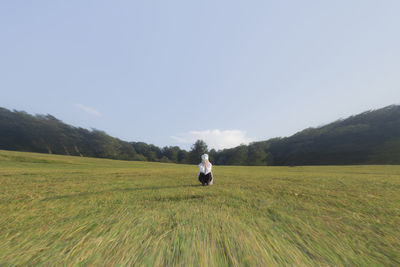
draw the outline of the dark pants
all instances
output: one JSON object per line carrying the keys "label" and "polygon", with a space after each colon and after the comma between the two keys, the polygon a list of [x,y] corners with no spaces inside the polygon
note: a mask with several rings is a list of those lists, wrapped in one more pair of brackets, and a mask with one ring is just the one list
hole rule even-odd
{"label": "dark pants", "polygon": [[211,173],[206,174],[202,173],[200,173],[199,176],[199,180],[203,185],[205,184],[209,184],[209,182],[210,182],[212,178]]}

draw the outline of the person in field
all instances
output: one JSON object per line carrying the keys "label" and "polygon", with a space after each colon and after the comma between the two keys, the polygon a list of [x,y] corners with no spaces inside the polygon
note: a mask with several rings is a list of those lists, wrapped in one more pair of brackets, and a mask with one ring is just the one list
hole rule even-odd
{"label": "person in field", "polygon": [[203,154],[201,157],[201,163],[197,166],[199,166],[199,171],[198,178],[199,182],[201,182],[203,186],[210,185],[214,184],[213,183],[213,176],[211,170],[212,170],[212,166],[211,162],[210,162],[207,154]]}

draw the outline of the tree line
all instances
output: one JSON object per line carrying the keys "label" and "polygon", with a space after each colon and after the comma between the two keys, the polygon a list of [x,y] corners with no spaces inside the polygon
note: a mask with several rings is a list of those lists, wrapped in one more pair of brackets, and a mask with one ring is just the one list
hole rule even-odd
{"label": "tree line", "polygon": [[198,162],[201,154],[197,154],[208,150],[204,149],[205,143],[201,141],[195,143],[191,151],[187,151],[182,149],[177,146],[167,146],[160,148],[154,145],[141,142],[127,142],[110,136],[104,132],[96,129],[90,130],[79,127],[74,127],[65,123],[50,115],[32,115],[22,111],[11,111],[4,108],[0,108],[0,149],[66,155],[106,158],[124,160],[150,161],[176,163],[183,163],[190,164]]}
{"label": "tree line", "polygon": [[382,109],[369,111],[316,128],[309,128],[285,138],[276,138],[265,141],[256,142],[218,151],[214,149],[209,150],[206,143],[201,140],[197,140],[188,151],[175,146],[166,146],[162,148],[142,142],[128,142],[109,136],[104,132],[96,129],[90,130],[66,124],[51,115],[31,115],[25,112],[0,108],[0,149],[69,155],[127,160],[152,161],[171,163],[197,164],[201,154],[208,153],[213,164],[220,165],[285,165],[289,166],[304,165],[373,164],[400,164],[400,106],[392,105]]}

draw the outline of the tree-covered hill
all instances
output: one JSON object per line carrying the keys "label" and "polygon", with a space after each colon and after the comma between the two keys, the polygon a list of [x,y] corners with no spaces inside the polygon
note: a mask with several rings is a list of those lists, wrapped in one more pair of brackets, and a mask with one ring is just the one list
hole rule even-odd
{"label": "tree-covered hill", "polygon": [[0,107],[0,149],[94,157],[130,160],[140,160],[181,163],[196,163],[202,153],[209,152],[212,163],[220,165],[329,165],[366,164],[400,164],[400,106],[393,105],[377,110],[369,111],[316,128],[309,128],[297,133],[290,137],[272,139],[217,151],[213,149],[208,151],[206,144],[200,140],[193,145],[191,151],[182,150],[178,146],[161,148],[141,142],[127,142],[110,136],[100,130],[89,130],[68,125],[50,115],[38,115],[34,116],[20,111],[11,111]]}
{"label": "tree-covered hill", "polygon": [[400,106],[393,105],[382,109],[362,113],[344,120],[340,120],[319,128],[310,128],[300,132],[288,138],[284,138],[271,144],[269,151],[273,156],[273,165],[310,165],[333,164],[400,164]]}
{"label": "tree-covered hill", "polygon": [[21,111],[10,111],[0,107],[0,149],[48,153],[94,157],[121,159],[138,159],[138,156],[134,148],[128,143],[112,137],[101,131],[97,130],[90,131],[86,129],[74,127],[66,124],[50,115],[38,115],[34,116]]}
{"label": "tree-covered hill", "polygon": [[362,164],[400,164],[400,106],[396,105],[392,105],[381,109],[369,111],[316,128],[309,128],[297,133],[292,136],[284,138],[277,138],[266,141],[258,142],[220,151],[214,155],[214,159],[218,164],[251,165],[337,165]]}

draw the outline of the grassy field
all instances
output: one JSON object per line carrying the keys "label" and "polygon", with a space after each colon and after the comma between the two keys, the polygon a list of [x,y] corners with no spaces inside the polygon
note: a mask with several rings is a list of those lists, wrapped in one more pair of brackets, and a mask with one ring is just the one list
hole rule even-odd
{"label": "grassy field", "polygon": [[310,266],[400,266],[400,166],[279,167],[248,167],[214,166],[215,184],[209,187],[200,187],[196,179],[197,166],[142,162],[132,162],[15,152],[0,151],[0,266],[29,265],[70,265],[209,266],[273,266],[277,265]]}

